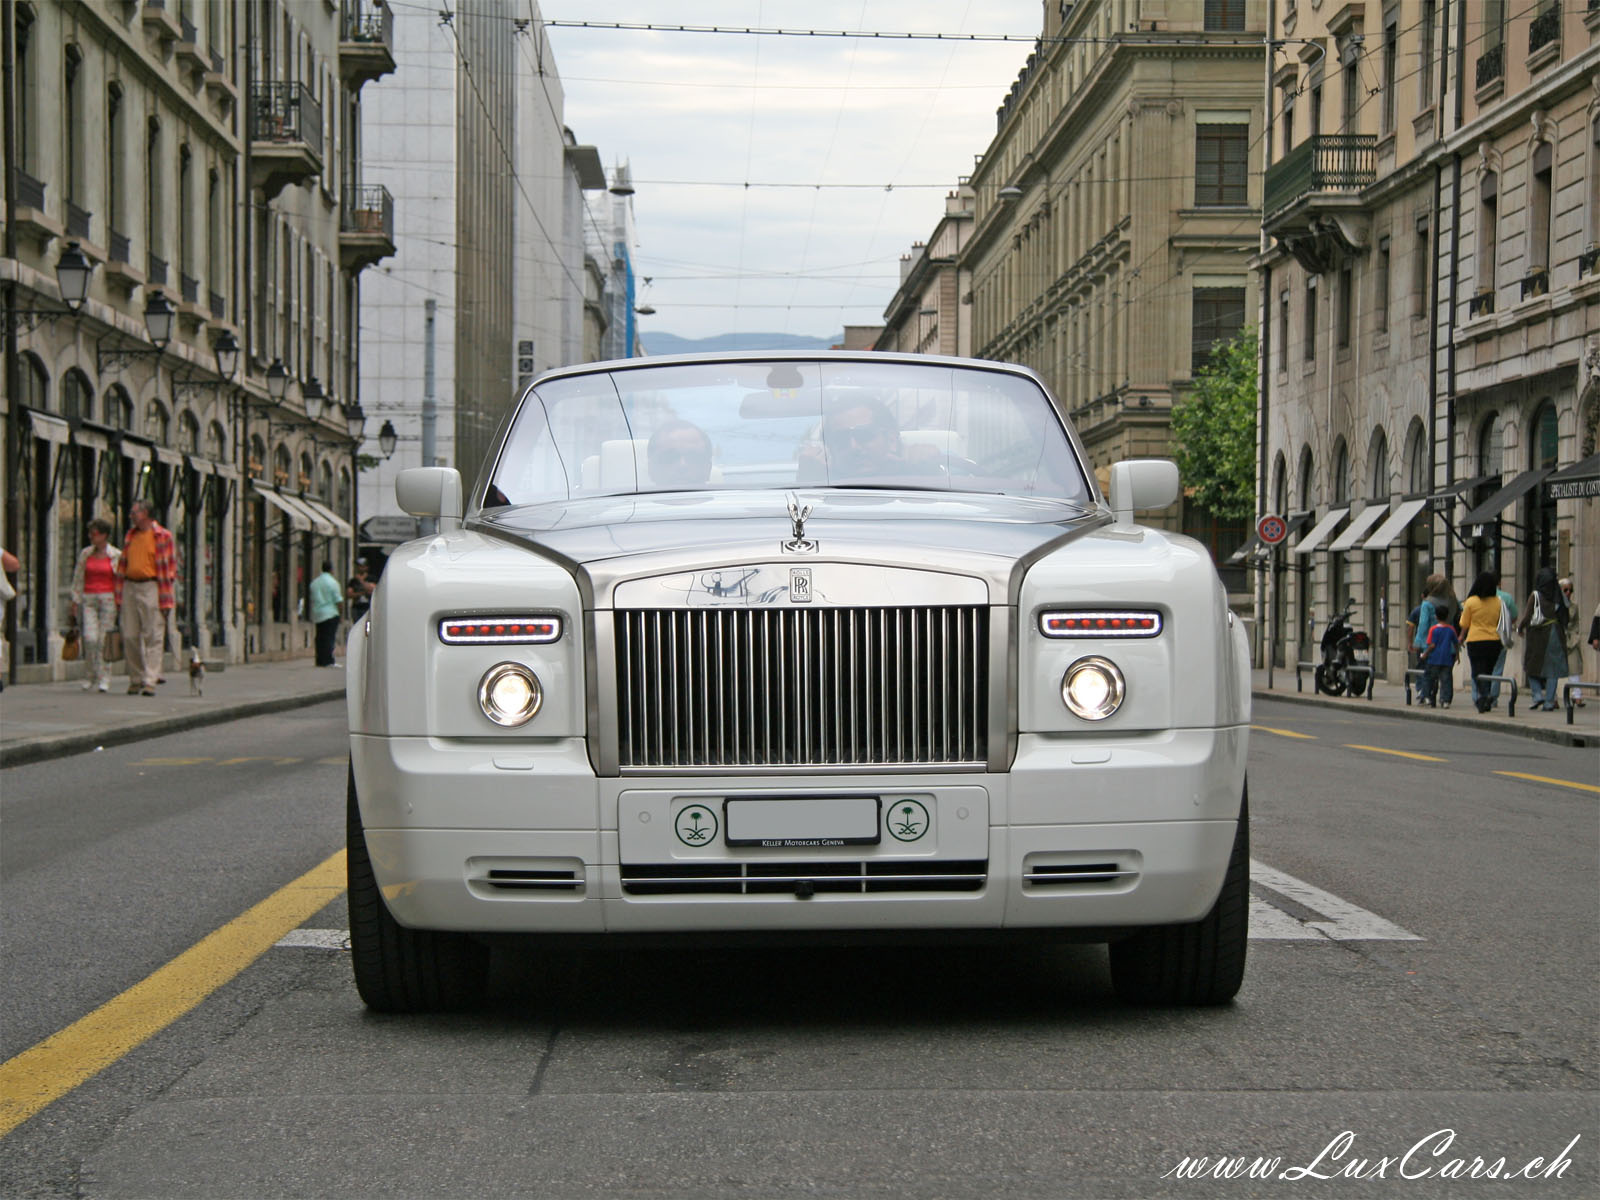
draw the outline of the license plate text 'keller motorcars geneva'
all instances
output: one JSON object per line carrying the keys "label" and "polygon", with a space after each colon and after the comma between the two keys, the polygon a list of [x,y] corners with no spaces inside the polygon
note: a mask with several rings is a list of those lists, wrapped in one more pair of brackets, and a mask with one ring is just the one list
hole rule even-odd
{"label": "license plate text 'keller motorcars geneva'", "polygon": [[646,358],[561,369],[537,379],[515,403],[469,496],[452,468],[408,469],[395,483],[401,508],[438,528],[395,552],[348,647],[350,918],[355,980],[368,1007],[399,1012],[467,1005],[485,989],[491,945],[533,950],[545,939],[918,941],[1029,936],[1108,943],[1115,990],[1133,1003],[1217,1004],[1233,998],[1243,978],[1247,911],[1249,666],[1246,644],[1206,549],[1191,539],[1133,524],[1133,513],[1177,500],[1177,468],[1163,459],[1115,463],[1103,496],[1056,398],[1025,368],[979,361],[879,354],[817,353]]}

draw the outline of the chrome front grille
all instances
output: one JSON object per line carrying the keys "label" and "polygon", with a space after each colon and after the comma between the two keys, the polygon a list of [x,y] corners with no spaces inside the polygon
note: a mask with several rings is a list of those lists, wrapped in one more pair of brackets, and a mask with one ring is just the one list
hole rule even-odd
{"label": "chrome front grille", "polygon": [[861,894],[891,892],[972,892],[984,889],[988,864],[985,860],[920,860],[912,861],[790,862],[765,860],[697,863],[623,864],[621,868],[622,888],[627,895],[813,895],[827,893]]}
{"label": "chrome front grille", "polygon": [[987,609],[980,605],[889,608],[739,608],[618,610],[615,615],[619,760],[621,768],[982,764],[987,754],[989,646]]}

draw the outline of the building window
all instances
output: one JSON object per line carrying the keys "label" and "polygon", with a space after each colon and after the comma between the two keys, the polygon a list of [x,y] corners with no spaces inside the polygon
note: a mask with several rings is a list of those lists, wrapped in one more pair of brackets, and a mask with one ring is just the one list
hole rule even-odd
{"label": "building window", "polygon": [[106,223],[108,231],[121,232],[123,179],[121,165],[122,143],[122,89],[114,83],[107,88],[106,114]]}
{"label": "building window", "polygon": [[1311,276],[1306,280],[1305,297],[1305,321],[1304,362],[1314,363],[1316,358],[1317,324],[1317,276]]}
{"label": "building window", "polygon": [[1385,26],[1382,68],[1382,125],[1384,134],[1394,133],[1396,124],[1396,89],[1398,49],[1398,29],[1396,24],[1392,23]]}
{"label": "building window", "polygon": [[1232,339],[1241,331],[1245,321],[1245,289],[1241,287],[1197,287],[1193,291],[1191,372],[1198,372],[1207,362],[1215,345]]}
{"label": "building window", "polygon": [[1493,311],[1492,297],[1496,284],[1498,221],[1498,184],[1497,173],[1489,171],[1484,174],[1480,189],[1480,199],[1478,241],[1478,292],[1480,296],[1487,294],[1491,297],[1486,306],[1480,300],[1479,311]]}
{"label": "building window", "polygon": [[1353,271],[1348,265],[1339,270],[1336,303],[1336,332],[1338,349],[1349,349],[1351,342],[1351,332],[1353,308]]}
{"label": "building window", "polygon": [[66,200],[81,207],[84,200],[84,165],[81,160],[80,135],[83,127],[81,70],[83,59],[82,53],[78,46],[70,45],[65,48],[63,74],[64,90],[62,118],[63,130],[63,148],[64,188]]}
{"label": "building window", "polygon": [[1196,126],[1196,206],[1241,206],[1248,203],[1247,182],[1248,126],[1244,124],[1204,124]]}
{"label": "building window", "polygon": [[1282,156],[1287,156],[1294,144],[1294,101],[1295,93],[1293,89],[1285,89],[1283,93],[1282,106]]}
{"label": "building window", "polygon": [[1419,27],[1419,55],[1417,72],[1419,83],[1419,109],[1426,109],[1433,104],[1434,28],[1436,17],[1437,0],[1423,0],[1421,21]]}
{"label": "building window", "polygon": [[32,122],[39,107],[32,95],[33,81],[33,70],[30,35],[34,17],[29,5],[16,5],[15,13],[14,83],[18,109],[15,134],[17,163],[25,173],[33,167],[34,148]]}
{"label": "building window", "polygon": [[1553,148],[1549,142],[1539,142],[1534,149],[1531,160],[1529,208],[1529,238],[1528,257],[1530,272],[1546,270],[1550,263],[1551,220],[1553,160]]}
{"label": "building window", "polygon": [[1310,99],[1308,115],[1309,119],[1308,136],[1313,140],[1320,136],[1323,92],[1320,81],[1310,90]]}
{"label": "building window", "polygon": [[1277,339],[1278,343],[1277,348],[1278,370],[1286,372],[1288,368],[1289,320],[1290,294],[1289,289],[1283,289],[1279,296],[1279,319]]}
{"label": "building window", "polygon": [[151,400],[147,408],[145,436],[158,444],[165,446],[168,442],[170,431],[170,417],[166,408],[159,401]]}
{"label": "building window", "polygon": [[[145,176],[145,240],[147,253],[153,259],[159,256],[163,244],[160,237],[159,215],[162,210],[160,143],[160,123],[152,116],[147,125]],[[165,281],[151,279],[152,283]]]}
{"label": "building window", "polygon": [[1428,286],[1430,270],[1429,254],[1430,240],[1427,219],[1423,218],[1417,221],[1412,268],[1413,317],[1426,317],[1428,309]]}
{"label": "building window", "polygon": [[1391,263],[1390,238],[1384,237],[1379,239],[1375,275],[1375,307],[1377,332],[1385,333],[1389,330],[1391,281],[1390,277]]}
{"label": "building window", "polygon": [[1351,45],[1345,52],[1347,59],[1343,69],[1343,101],[1342,130],[1346,135],[1358,132],[1359,115],[1363,98],[1363,91],[1360,81],[1360,47]]}
{"label": "building window", "polygon": [[1209,32],[1242,32],[1245,28],[1245,0],[1205,0],[1204,11],[1204,29]]}
{"label": "building window", "polygon": [[105,394],[103,400],[103,424],[114,429],[132,431],[134,427],[134,407],[132,399],[120,384],[115,384]]}

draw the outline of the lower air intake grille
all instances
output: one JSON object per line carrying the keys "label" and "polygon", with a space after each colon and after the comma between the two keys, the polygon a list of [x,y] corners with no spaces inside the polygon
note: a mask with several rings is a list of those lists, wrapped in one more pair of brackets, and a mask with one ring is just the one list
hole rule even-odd
{"label": "lower air intake grille", "polygon": [[986,860],[933,861],[785,862],[765,861],[703,863],[625,864],[621,867],[622,889],[629,895],[783,895],[833,893],[931,892],[971,892],[983,889],[987,878]]}
{"label": "lower air intake grille", "polygon": [[896,765],[979,765],[987,757],[988,613],[982,605],[890,608],[741,608],[674,610],[620,610],[615,613],[620,764],[623,768]]}

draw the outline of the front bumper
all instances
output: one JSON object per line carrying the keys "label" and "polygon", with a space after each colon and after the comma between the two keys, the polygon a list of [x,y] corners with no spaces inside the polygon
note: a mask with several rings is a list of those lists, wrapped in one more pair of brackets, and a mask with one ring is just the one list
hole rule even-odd
{"label": "front bumper", "polygon": [[[1197,920],[1218,894],[1232,845],[1243,781],[1247,732],[1231,729],[1184,729],[1097,742],[1024,734],[1008,773],[822,774],[596,778],[579,738],[507,746],[424,738],[351,737],[353,765],[367,844],[383,895],[396,920],[411,927],[496,933],[1105,928]],[[720,835],[692,845],[677,833],[690,816],[722,813],[728,798],[874,797],[882,804],[883,834],[875,844],[729,846]],[[912,817],[896,834],[886,824],[899,811]]]}

